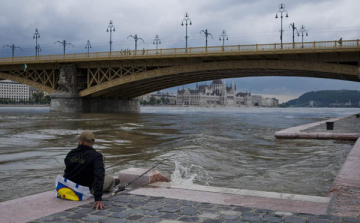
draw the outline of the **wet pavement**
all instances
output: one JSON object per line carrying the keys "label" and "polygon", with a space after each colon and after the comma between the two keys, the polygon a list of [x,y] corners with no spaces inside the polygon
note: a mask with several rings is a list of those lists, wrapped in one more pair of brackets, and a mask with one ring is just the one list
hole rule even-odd
{"label": "wet pavement", "polygon": [[302,131],[306,132],[318,132],[337,133],[360,133],[360,115],[359,115],[358,119],[356,115],[352,115],[352,116],[342,119],[339,120],[334,123],[333,130],[327,130],[326,124],[325,123]]}
{"label": "wet pavement", "polygon": [[260,209],[254,209],[232,205],[222,205],[167,198],[136,195],[126,193],[106,198],[105,197],[104,202],[106,209],[102,210],[96,210],[91,208],[92,204],[87,204],[32,221],[34,223],[56,222],[63,223],[80,223],[84,222],[107,223],[127,223],[146,222],[177,223],[184,222],[219,223],[271,222],[272,223],[317,223],[360,222],[360,218],[343,217],[328,215],[314,215],[302,213],[297,213],[283,212]]}

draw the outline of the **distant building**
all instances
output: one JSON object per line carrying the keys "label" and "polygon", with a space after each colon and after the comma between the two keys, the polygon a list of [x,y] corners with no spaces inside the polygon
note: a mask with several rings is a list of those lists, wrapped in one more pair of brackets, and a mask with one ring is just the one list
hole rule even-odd
{"label": "distant building", "polygon": [[182,90],[178,90],[177,94],[176,103],[178,105],[186,105],[209,106],[232,106],[236,107],[245,106],[253,106],[252,98],[250,93],[236,93],[236,86],[234,82],[232,82],[231,86],[228,86],[220,80],[214,80],[210,85],[206,84],[196,84],[195,90],[184,88]]}
{"label": "distant building", "polygon": [[263,98],[263,102],[262,106],[265,107],[278,107],[279,103],[278,99],[274,98]]}
{"label": "distant building", "polygon": [[156,101],[157,100],[161,100],[163,97],[168,103],[166,104],[171,105],[175,105],[176,103],[176,96],[173,94],[169,94],[167,91],[166,93],[158,91],[159,92],[144,95],[140,97],[140,101],[142,102],[147,101],[145,102],[150,102],[151,97],[154,97]]}
{"label": "distant building", "polygon": [[18,102],[22,100],[25,101],[29,101],[29,86],[15,82],[14,82],[6,80],[4,81],[0,81],[0,99],[7,99],[12,100]]}

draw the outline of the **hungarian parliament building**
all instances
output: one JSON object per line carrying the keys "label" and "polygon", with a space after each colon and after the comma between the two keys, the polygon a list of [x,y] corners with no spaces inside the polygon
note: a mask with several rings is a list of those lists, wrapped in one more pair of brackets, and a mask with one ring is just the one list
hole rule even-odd
{"label": "hungarian parliament building", "polygon": [[188,106],[213,107],[251,107],[255,106],[260,107],[278,107],[278,100],[275,98],[265,98],[259,95],[253,95],[249,92],[244,93],[236,91],[236,87],[235,82],[232,82],[230,86],[226,86],[226,85],[223,81],[218,79],[219,80],[213,80],[211,84],[197,84],[195,89],[186,88],[178,89],[177,94],[175,95],[167,93],[166,94],[159,92],[151,94],[144,95],[141,100],[144,101],[150,101],[150,98],[153,97],[157,100],[161,98],[169,99],[169,105]]}

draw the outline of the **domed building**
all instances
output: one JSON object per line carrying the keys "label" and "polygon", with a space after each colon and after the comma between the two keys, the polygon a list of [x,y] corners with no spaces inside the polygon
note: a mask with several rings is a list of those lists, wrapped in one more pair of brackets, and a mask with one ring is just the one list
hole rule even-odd
{"label": "domed building", "polygon": [[251,93],[237,93],[236,88],[235,81],[230,86],[226,86],[226,83],[219,79],[211,81],[213,82],[210,85],[206,84],[196,84],[195,90],[184,88],[182,90],[178,89],[176,103],[178,105],[184,105],[207,106],[230,106],[234,107],[247,106],[252,106]]}

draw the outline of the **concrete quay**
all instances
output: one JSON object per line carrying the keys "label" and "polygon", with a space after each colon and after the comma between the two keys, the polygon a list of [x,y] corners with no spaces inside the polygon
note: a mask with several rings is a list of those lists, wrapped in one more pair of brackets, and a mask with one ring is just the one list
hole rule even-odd
{"label": "concrete quay", "polygon": [[[300,126],[298,126],[275,132],[274,136],[279,139],[324,139],[345,140],[356,141],[360,136],[360,117],[357,117],[357,115],[352,115],[350,116],[342,117],[308,124]],[[334,122],[334,130],[327,130],[326,126],[326,122]]]}

